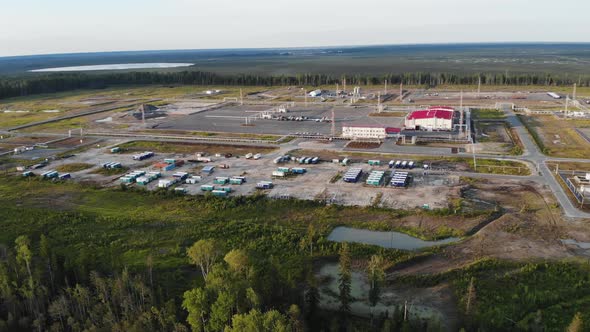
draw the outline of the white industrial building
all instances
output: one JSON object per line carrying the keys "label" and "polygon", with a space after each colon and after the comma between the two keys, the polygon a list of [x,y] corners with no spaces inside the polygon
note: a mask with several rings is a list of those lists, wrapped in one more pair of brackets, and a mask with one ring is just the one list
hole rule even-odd
{"label": "white industrial building", "polygon": [[413,130],[426,130],[430,131],[435,130],[453,130],[454,109],[449,107],[432,107],[425,110],[419,110],[411,112],[405,119],[405,128]]}
{"label": "white industrial building", "polygon": [[382,125],[364,125],[348,124],[344,124],[342,130],[342,138],[359,139],[385,139],[385,138],[398,136],[400,132],[400,128],[389,127]]}

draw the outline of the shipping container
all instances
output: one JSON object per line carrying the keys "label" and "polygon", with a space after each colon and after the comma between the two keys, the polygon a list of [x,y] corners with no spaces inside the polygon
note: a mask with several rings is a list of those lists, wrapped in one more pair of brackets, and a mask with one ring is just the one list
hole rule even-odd
{"label": "shipping container", "polygon": [[372,166],[377,166],[381,165],[381,161],[379,160],[370,160],[369,159],[368,164]]}
{"label": "shipping container", "polygon": [[21,174],[23,175],[21,176],[25,177],[29,177],[34,176],[34,173],[30,171],[27,171]]}
{"label": "shipping container", "polygon": [[168,164],[174,164],[176,163],[176,159],[171,158],[168,158],[164,159],[164,162]]}
{"label": "shipping container", "polygon": [[224,191],[228,193],[231,193],[232,192],[232,188],[230,187],[219,187],[218,190],[220,190]]}
{"label": "shipping container", "polygon": [[281,178],[286,176],[287,175],[283,172],[277,171],[273,171],[272,174],[273,177],[281,177]]}
{"label": "shipping container", "polygon": [[290,173],[291,169],[287,167],[278,167],[277,171],[285,173]]}
{"label": "shipping container", "polygon": [[176,167],[176,165],[174,164],[168,164],[168,165],[164,167],[164,171],[171,171],[175,169]]}

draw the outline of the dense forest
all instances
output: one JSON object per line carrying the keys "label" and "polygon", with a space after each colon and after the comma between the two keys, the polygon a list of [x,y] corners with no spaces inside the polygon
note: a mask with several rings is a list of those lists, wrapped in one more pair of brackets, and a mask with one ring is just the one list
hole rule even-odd
{"label": "dense forest", "polygon": [[263,76],[243,74],[230,76],[198,71],[162,72],[147,71],[143,72],[129,72],[96,74],[76,73],[50,74],[0,78],[0,99],[44,93],[52,93],[78,89],[111,87],[121,85],[176,84],[187,85],[215,85],[238,86],[274,86],[301,85],[314,86],[339,83],[345,78],[350,85],[381,84],[386,80],[392,84],[420,85],[433,86],[448,84],[478,84],[479,80],[485,85],[537,85],[554,86],[569,85],[576,83],[580,86],[590,86],[590,76],[557,76],[545,73],[524,74],[520,73],[483,73],[479,74],[414,72],[397,74],[391,74],[378,77],[357,75],[339,77],[322,74],[303,74],[292,76]]}
{"label": "dense forest", "polygon": [[[327,234],[335,225],[363,220],[366,227],[395,223],[400,211],[369,208],[327,206],[321,202],[290,200],[273,200],[258,196],[223,199],[210,196],[188,197],[165,191],[150,192],[126,189],[106,189],[90,186],[1,176],[0,185],[0,224],[0,331],[330,331],[442,331],[447,322],[432,318],[418,318],[406,314],[401,304],[386,313],[368,317],[354,316],[352,306],[357,300],[350,291],[356,287],[352,272],[362,272],[369,281],[366,297],[373,308],[392,284],[411,289],[448,283],[455,292],[459,317],[454,317],[455,323],[467,331],[561,331],[570,324],[577,324],[579,331],[590,323],[590,265],[586,262],[517,263],[483,259],[465,267],[440,274],[389,279],[386,275],[391,267],[436,253],[439,249],[410,252],[358,244],[343,244],[327,241]],[[313,272],[326,261],[338,264],[336,297],[339,308],[327,312],[321,307],[323,281]],[[583,313],[572,320],[577,311]]]}

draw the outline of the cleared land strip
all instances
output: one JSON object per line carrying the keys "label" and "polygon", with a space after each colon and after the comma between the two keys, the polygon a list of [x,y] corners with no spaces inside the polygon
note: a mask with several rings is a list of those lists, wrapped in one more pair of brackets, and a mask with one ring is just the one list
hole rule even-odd
{"label": "cleared land strip", "polygon": [[104,107],[95,108],[88,110],[62,116],[41,121],[33,122],[9,128],[6,129],[8,132],[32,127],[45,124],[51,123],[74,118],[90,115],[98,113],[105,112],[113,110],[120,108],[132,107],[140,104],[147,103],[151,103],[162,100],[160,99],[150,99],[152,100],[142,101],[138,100],[131,103],[117,103]]}

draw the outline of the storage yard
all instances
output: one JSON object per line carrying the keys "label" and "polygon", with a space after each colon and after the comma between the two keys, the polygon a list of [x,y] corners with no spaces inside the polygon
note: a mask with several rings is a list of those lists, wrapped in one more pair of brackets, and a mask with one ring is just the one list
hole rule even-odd
{"label": "storage yard", "polygon": [[[286,156],[277,152],[258,152],[254,146],[250,153],[238,155],[215,153],[183,154],[146,151],[130,153],[120,153],[118,146],[91,148],[66,159],[50,161],[48,165],[41,165],[39,169],[23,169],[27,176],[38,175],[54,178],[44,173],[62,165],[82,163],[96,166],[67,174],[68,179],[87,183],[91,182],[114,187],[123,185],[150,190],[164,189],[194,195],[209,193],[217,196],[251,195],[259,192],[278,199],[294,198],[323,200],[331,204],[369,206],[380,206],[394,208],[441,208],[447,206],[450,198],[458,196],[459,176],[430,172],[421,164],[407,160],[380,161],[359,159],[322,160],[317,156],[302,157]],[[352,169],[360,170],[354,182],[341,175]],[[56,172],[55,177],[63,175]]]}

